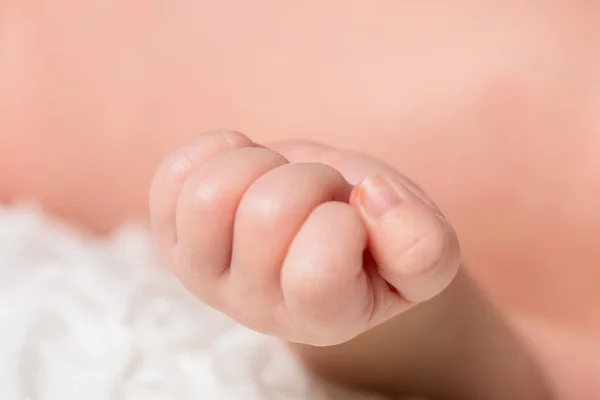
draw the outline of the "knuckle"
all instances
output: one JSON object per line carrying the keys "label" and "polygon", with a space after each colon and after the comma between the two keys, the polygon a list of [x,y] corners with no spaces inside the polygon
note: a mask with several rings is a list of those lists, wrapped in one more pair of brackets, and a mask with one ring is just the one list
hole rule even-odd
{"label": "knuckle", "polygon": [[183,148],[176,151],[166,158],[166,159],[159,168],[159,178],[165,183],[183,183],[187,178],[193,169],[196,163],[194,159],[187,148]]}
{"label": "knuckle", "polygon": [[166,158],[159,167],[151,182],[149,190],[149,202],[150,210],[153,216],[163,216],[168,215],[173,212],[180,188],[190,174],[194,166],[194,161],[185,151],[179,150]]}
{"label": "knuckle", "polygon": [[282,199],[272,194],[267,193],[260,195],[255,193],[254,195],[249,197],[244,203],[244,216],[250,216],[258,222],[260,222],[259,226],[266,227],[274,226],[286,216],[288,209],[287,205],[282,200]]}
{"label": "knuckle", "polygon": [[244,156],[248,157],[248,162],[259,162],[276,165],[283,165],[288,163],[288,160],[282,155],[270,149],[262,147],[246,147],[238,150],[240,156]]}
{"label": "knuckle", "polygon": [[206,213],[217,212],[226,200],[226,195],[216,183],[206,179],[202,179],[194,183],[193,187],[186,192],[183,201],[184,206],[191,215],[201,215]]}
{"label": "knuckle", "polygon": [[325,164],[313,162],[291,165],[294,170],[292,175],[296,179],[294,183],[298,191],[302,191],[306,192],[308,197],[319,203],[329,201],[340,201],[347,202],[350,194],[351,188],[341,173],[337,169]]}
{"label": "knuckle", "polygon": [[338,170],[331,166],[323,163],[317,162],[312,162],[310,163],[305,163],[300,165],[303,165],[317,176],[323,174],[330,179],[343,179],[342,174]]}
{"label": "knuckle", "polygon": [[251,144],[252,142],[247,136],[240,132],[231,130],[220,129],[214,131],[208,132],[207,135],[211,135],[216,137],[225,142],[229,147],[234,148],[239,147],[243,147]]}
{"label": "knuckle", "polygon": [[244,174],[242,168],[249,169],[273,168],[286,161],[282,156],[267,149],[256,147],[244,147],[233,150],[228,153],[227,158],[219,160],[218,169],[215,164],[207,170],[202,169],[197,172],[186,182],[181,200],[188,212],[200,215],[220,211],[225,207],[232,206],[234,202],[244,202],[239,204],[238,208],[250,208],[249,212],[244,215],[250,215],[254,218],[267,218],[273,214],[278,214],[283,205],[280,200],[263,190],[249,192],[236,176],[227,167],[225,160],[237,160],[235,170],[239,174]]}
{"label": "knuckle", "polygon": [[222,130],[208,132],[202,135],[194,142],[180,148],[175,151],[165,159],[159,168],[159,175],[163,181],[175,183],[181,183],[185,181],[205,153],[211,149],[216,149],[242,148],[252,144],[249,138],[239,132]]}

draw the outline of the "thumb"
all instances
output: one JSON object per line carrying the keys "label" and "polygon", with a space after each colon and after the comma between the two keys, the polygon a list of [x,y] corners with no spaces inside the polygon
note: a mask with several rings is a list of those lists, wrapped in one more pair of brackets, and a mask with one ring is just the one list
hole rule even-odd
{"label": "thumb", "polygon": [[351,196],[350,202],[360,213],[366,225],[369,239],[368,248],[378,266],[380,275],[399,292],[402,297],[410,302],[422,302],[430,299],[442,292],[450,283],[457,273],[460,262],[460,253],[457,236],[450,225],[433,204],[421,193],[416,193],[414,188],[410,189],[401,182],[405,181],[389,173],[366,179],[356,186]]}

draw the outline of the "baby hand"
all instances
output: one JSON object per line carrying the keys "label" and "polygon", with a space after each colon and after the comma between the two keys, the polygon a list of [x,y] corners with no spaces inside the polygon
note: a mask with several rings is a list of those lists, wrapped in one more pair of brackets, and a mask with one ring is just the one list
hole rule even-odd
{"label": "baby hand", "polygon": [[249,328],[295,342],[323,346],[342,343],[410,308],[439,294],[453,279],[459,267],[458,242],[455,233],[436,207],[417,186],[387,165],[368,157],[309,143],[288,143],[262,147],[240,133],[221,131],[205,134],[170,155],[159,168],[152,184],[150,199],[154,235],[161,255],[176,276],[195,296]]}

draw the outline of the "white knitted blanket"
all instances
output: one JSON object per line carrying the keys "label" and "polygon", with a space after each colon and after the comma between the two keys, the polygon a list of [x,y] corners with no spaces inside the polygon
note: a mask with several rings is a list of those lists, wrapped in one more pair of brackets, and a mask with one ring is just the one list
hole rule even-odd
{"label": "white knitted blanket", "polygon": [[278,341],[246,330],[206,307],[186,293],[178,283],[157,264],[147,232],[141,227],[126,226],[107,239],[92,238],[44,216],[33,207],[0,208],[0,400],[154,400],[221,399],[260,400],[267,399],[304,400],[360,398],[324,387],[310,380]]}

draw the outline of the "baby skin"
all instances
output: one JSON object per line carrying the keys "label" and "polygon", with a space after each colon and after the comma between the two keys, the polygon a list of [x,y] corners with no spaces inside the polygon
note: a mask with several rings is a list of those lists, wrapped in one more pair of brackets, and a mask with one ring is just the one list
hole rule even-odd
{"label": "baby skin", "polygon": [[253,330],[290,341],[290,347],[315,375],[348,386],[374,391],[396,398],[421,395],[431,399],[552,399],[525,348],[460,269],[460,251],[456,234],[439,209],[415,183],[378,159],[310,142],[287,142],[261,146],[239,132],[220,131],[203,134],[175,151],[160,166],[151,185],[150,202],[154,235],[162,259],[187,289],[205,303]]}

